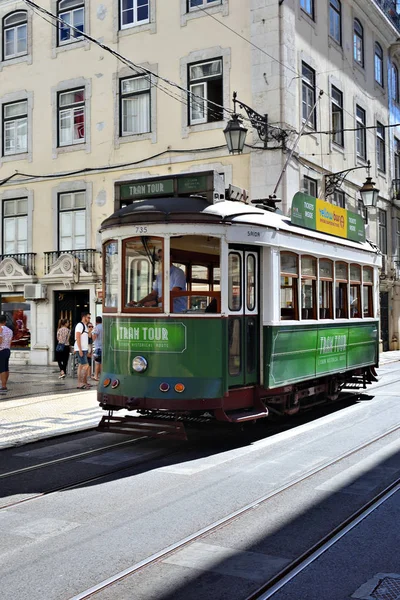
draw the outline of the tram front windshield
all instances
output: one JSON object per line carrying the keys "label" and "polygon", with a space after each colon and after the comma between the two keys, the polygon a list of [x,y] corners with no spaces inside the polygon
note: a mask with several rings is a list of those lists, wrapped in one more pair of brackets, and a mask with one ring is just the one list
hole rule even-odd
{"label": "tram front windshield", "polygon": [[124,310],[129,311],[141,310],[164,312],[166,308],[164,293],[164,271],[169,267],[169,305],[171,313],[220,312],[220,239],[209,236],[184,235],[170,238],[170,255],[165,257],[164,241],[162,237],[144,236],[123,240],[123,268]]}

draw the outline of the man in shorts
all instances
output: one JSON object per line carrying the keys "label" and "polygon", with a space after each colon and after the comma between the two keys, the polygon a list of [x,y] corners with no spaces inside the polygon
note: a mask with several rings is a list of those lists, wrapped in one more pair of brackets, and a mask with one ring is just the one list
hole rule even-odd
{"label": "man in shorts", "polygon": [[7,383],[9,375],[9,367],[10,349],[11,343],[13,336],[13,332],[10,328],[6,326],[6,315],[0,315],[0,378],[1,382],[0,393],[5,395],[7,392]]}
{"label": "man in shorts", "polygon": [[89,369],[88,355],[89,345],[89,331],[87,326],[90,321],[91,314],[85,311],[81,313],[81,321],[75,326],[75,339],[74,350],[78,365],[77,373],[78,383],[78,389],[88,389],[91,387],[88,383]]}

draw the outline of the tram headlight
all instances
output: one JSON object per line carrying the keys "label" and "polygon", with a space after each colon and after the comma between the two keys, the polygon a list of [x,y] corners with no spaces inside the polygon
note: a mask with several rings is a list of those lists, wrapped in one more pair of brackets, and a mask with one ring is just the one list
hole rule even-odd
{"label": "tram headlight", "polygon": [[148,365],[147,361],[144,357],[140,356],[136,356],[133,360],[132,363],[132,367],[134,371],[139,373],[143,372],[147,369]]}

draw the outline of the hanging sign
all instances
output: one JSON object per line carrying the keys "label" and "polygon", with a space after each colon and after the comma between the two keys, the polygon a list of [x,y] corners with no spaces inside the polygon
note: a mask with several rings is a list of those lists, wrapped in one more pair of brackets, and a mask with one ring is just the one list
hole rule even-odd
{"label": "hanging sign", "polygon": [[365,228],[363,218],[359,215],[348,210],[334,205],[321,199],[315,198],[301,192],[297,192],[292,199],[291,222],[295,225],[351,240],[361,242],[365,242]]}

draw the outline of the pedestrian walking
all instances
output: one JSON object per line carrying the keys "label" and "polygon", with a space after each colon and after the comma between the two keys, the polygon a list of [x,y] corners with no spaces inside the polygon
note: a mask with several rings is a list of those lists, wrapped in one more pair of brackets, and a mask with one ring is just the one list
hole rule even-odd
{"label": "pedestrian walking", "polygon": [[88,356],[89,344],[89,331],[87,326],[90,321],[90,313],[86,312],[82,312],[81,317],[81,321],[75,326],[75,337],[74,350],[78,365],[77,373],[78,383],[77,389],[88,389],[92,386],[88,384],[89,368]]}
{"label": "pedestrian walking", "polygon": [[5,395],[7,392],[7,384],[9,376],[9,367],[10,349],[11,343],[13,336],[13,332],[10,328],[5,325],[7,320],[5,315],[0,315],[0,378],[1,382],[0,393]]}
{"label": "pedestrian walking", "polygon": [[58,364],[60,371],[59,379],[65,378],[66,374],[70,351],[69,343],[71,331],[69,327],[69,323],[68,319],[60,319],[58,328],[57,333],[57,344],[55,353]]}
{"label": "pedestrian walking", "polygon": [[94,351],[95,371],[93,379],[99,382],[100,372],[101,374],[102,356],[103,332],[102,317],[98,316],[96,319],[96,325],[93,331],[92,338],[93,336]]}

